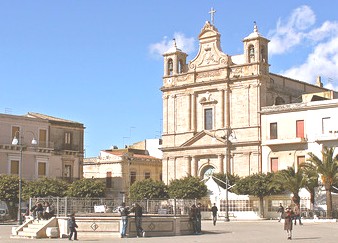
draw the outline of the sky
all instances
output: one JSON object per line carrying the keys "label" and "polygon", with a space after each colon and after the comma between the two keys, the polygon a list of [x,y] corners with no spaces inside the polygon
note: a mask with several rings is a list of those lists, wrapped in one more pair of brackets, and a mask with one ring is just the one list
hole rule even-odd
{"label": "sky", "polygon": [[229,55],[243,54],[243,39],[253,31],[254,20],[256,21],[259,33],[270,40],[269,53],[270,72],[312,83],[320,76],[325,87],[338,91],[338,1],[326,0],[297,1],[293,0],[276,1],[264,0],[257,1],[241,0],[234,1],[218,0],[95,0],[0,0],[0,113],[23,115],[29,112],[35,112],[83,123],[85,127],[85,157],[97,157],[100,150],[108,149],[115,145],[119,147],[146,139],[160,138],[162,131],[162,95],[163,59],[162,54],[172,46],[172,39],[175,38],[179,49],[189,54],[188,61],[194,59],[198,51],[198,36],[206,21],[211,21],[210,10],[215,8],[214,24],[221,34],[221,44],[223,52]]}

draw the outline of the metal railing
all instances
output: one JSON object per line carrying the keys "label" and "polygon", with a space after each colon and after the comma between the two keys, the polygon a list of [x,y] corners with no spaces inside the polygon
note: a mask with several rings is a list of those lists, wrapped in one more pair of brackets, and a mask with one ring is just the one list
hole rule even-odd
{"label": "metal railing", "polygon": [[[30,207],[40,201],[44,206],[45,202],[49,202],[51,208],[56,216],[66,216],[72,213],[80,215],[87,214],[95,214],[95,206],[102,206],[105,213],[118,213],[118,208],[122,203],[122,199],[94,198],[83,198],[61,197],[50,197],[46,198],[30,198]],[[210,211],[211,204],[209,199],[203,199],[199,200],[195,199],[160,199],[156,200],[152,199],[146,199],[138,201],[127,201],[126,205],[130,207],[136,202],[141,205],[144,211],[144,214],[165,215],[188,215],[190,209],[193,204],[201,203],[201,211],[204,212]],[[255,211],[259,210],[255,201],[247,200],[229,200],[229,211],[236,212]],[[225,211],[226,205],[223,199],[221,200],[219,212]]]}

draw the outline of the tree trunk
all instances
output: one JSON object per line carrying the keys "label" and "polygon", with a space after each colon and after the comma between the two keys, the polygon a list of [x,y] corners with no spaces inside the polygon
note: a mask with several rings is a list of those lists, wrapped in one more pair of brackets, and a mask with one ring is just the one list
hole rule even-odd
{"label": "tree trunk", "polygon": [[294,204],[299,205],[300,203],[300,195],[299,197],[298,193],[294,193],[294,197],[293,195],[292,200],[294,203]]}
{"label": "tree trunk", "polygon": [[328,188],[328,190],[326,190],[326,199],[327,211],[327,215],[326,217],[330,219],[332,218],[332,197],[331,192]]}
{"label": "tree trunk", "polygon": [[260,207],[259,212],[260,210],[260,217],[263,218],[264,218],[264,202],[263,197],[259,197],[259,200],[260,204],[259,202]]}

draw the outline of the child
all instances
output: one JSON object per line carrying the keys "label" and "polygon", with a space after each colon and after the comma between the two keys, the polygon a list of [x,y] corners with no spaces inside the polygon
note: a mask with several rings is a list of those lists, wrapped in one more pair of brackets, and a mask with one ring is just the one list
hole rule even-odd
{"label": "child", "polygon": [[70,232],[69,238],[67,239],[71,240],[74,233],[74,240],[78,240],[77,237],[77,232],[76,228],[78,228],[77,224],[76,223],[75,216],[74,212],[73,214],[71,214],[68,220],[68,225]]}

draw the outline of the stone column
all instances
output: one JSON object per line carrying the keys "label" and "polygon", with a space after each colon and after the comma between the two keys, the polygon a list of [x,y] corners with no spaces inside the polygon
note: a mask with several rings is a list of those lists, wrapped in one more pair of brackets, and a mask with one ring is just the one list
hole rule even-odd
{"label": "stone column", "polygon": [[192,131],[196,131],[197,127],[196,129],[196,96],[194,92],[192,95],[191,93],[191,129]]}
{"label": "stone column", "polygon": [[216,127],[221,128],[225,127],[224,126],[225,118],[225,101],[224,97],[225,99],[224,93],[225,93],[224,89],[219,89],[220,101],[221,108],[220,106],[221,112],[221,116],[220,120],[221,122],[219,126]]}
{"label": "stone column", "polygon": [[168,162],[169,158],[167,157],[163,157],[162,162],[162,171],[163,173],[162,177],[163,175],[163,180],[166,185],[168,185],[170,180],[169,179],[169,169],[168,171],[169,165],[169,160]]}
{"label": "stone column", "polygon": [[193,155],[191,162],[191,175],[195,177],[197,176],[198,166],[198,161],[196,157],[194,156]]}
{"label": "stone column", "polygon": [[186,156],[184,157],[186,164],[186,171],[188,176],[191,176],[191,167],[192,169],[191,162],[191,158],[190,156]]}
{"label": "stone column", "polygon": [[230,127],[230,87],[228,83],[227,82],[227,86],[224,94],[225,107],[224,112],[224,127]]}
{"label": "stone column", "polygon": [[168,95],[163,95],[163,122],[162,120],[163,124],[163,134],[167,134],[168,132]]}
{"label": "stone column", "polygon": [[224,156],[223,154],[219,154],[218,157],[218,169],[219,169],[218,173],[224,173]]}
{"label": "stone column", "polygon": [[193,95],[189,94],[188,103],[188,111],[187,115],[188,121],[188,131],[191,131],[192,127],[192,96]]}

